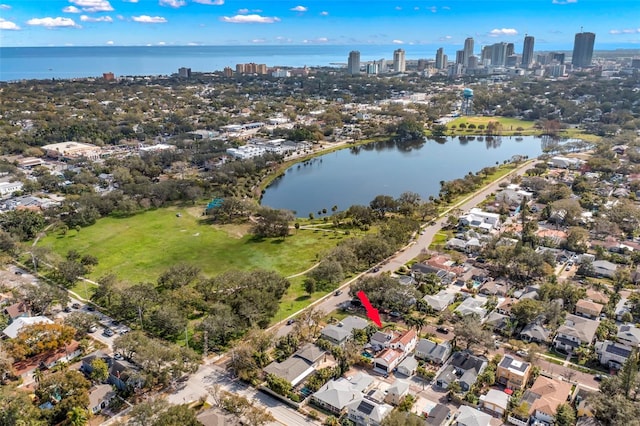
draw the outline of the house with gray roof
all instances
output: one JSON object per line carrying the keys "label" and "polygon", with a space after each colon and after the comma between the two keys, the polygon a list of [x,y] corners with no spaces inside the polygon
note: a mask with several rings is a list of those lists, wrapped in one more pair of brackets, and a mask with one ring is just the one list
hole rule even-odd
{"label": "house with gray roof", "polygon": [[602,276],[612,278],[615,273],[617,269],[617,264],[604,260],[597,260],[592,263],[593,268],[595,276]]}
{"label": "house with gray roof", "polygon": [[597,356],[600,363],[610,368],[616,369],[620,369],[628,359],[632,352],[633,348],[632,348],[620,343],[606,340],[603,342],[597,342],[595,346]]}
{"label": "house with gray roof", "polygon": [[315,368],[326,352],[310,342],[293,355],[282,362],[275,361],[265,367],[263,371],[267,374],[272,374],[289,382],[293,386],[295,386],[315,371]]}
{"label": "house with gray roof", "polygon": [[364,392],[369,389],[373,381],[372,377],[364,373],[360,373],[350,378],[341,378],[329,381],[311,396],[311,403],[339,416],[345,412],[347,405],[355,401],[361,401],[364,397]]}
{"label": "house with gray roof", "polygon": [[406,357],[403,361],[398,364],[397,368],[397,372],[405,376],[409,377],[415,374],[416,370],[418,366],[418,362],[413,355]]}
{"label": "house with gray roof", "polygon": [[443,290],[434,295],[425,295],[423,298],[427,305],[431,307],[434,311],[439,312],[443,311],[445,309],[455,301],[455,294]]}
{"label": "house with gray roof", "polygon": [[332,324],[328,325],[321,330],[321,337],[336,345],[341,345],[351,338],[354,329],[365,329],[369,325],[367,321],[359,317],[354,316],[350,316],[345,318],[337,324]]}
{"label": "house with gray roof", "polygon": [[463,317],[471,314],[475,314],[479,316],[479,318],[484,318],[488,312],[483,307],[486,302],[479,300],[472,297],[467,297],[454,311],[460,313]]}
{"label": "house with gray roof", "polygon": [[423,410],[423,415],[426,426],[442,426],[448,423],[451,416],[451,412],[450,408],[445,405],[439,403],[431,407],[432,408],[427,412]]}
{"label": "house with gray roof", "polygon": [[445,342],[439,344],[428,339],[423,338],[418,341],[415,352],[415,357],[440,365],[444,364],[451,354],[452,350],[450,343],[445,341]]}
{"label": "house with gray roof", "polygon": [[489,426],[492,419],[492,416],[489,415],[469,406],[464,405],[460,407],[459,412],[455,425],[458,426]]}
{"label": "house with gray roof", "polygon": [[385,401],[392,405],[398,405],[402,400],[409,392],[410,388],[410,383],[404,380],[396,379],[394,383],[387,390],[387,395]]}
{"label": "house with gray roof", "polygon": [[544,343],[548,342],[550,337],[550,333],[543,325],[538,322],[534,322],[525,326],[519,335],[522,340],[529,343],[533,342],[540,343]]}
{"label": "house with gray roof", "polygon": [[366,397],[359,401],[355,401],[348,405],[347,410],[349,420],[353,421],[358,426],[380,426],[385,417],[389,415],[394,408],[390,405],[385,403],[381,403],[371,398]]}
{"label": "house with gray roof", "polygon": [[640,346],[640,328],[638,328],[632,324],[625,324],[619,326],[619,330],[617,334],[617,340],[621,343],[627,346],[636,348]]}
{"label": "house with gray roof", "polygon": [[450,363],[441,373],[436,379],[436,385],[441,388],[447,389],[452,382],[458,381],[463,391],[468,391],[477,379],[478,375],[480,375],[488,365],[488,360],[483,357],[474,355],[468,351],[459,351],[454,353]]}
{"label": "house with gray roof", "polygon": [[599,322],[589,319],[581,317],[576,315],[568,314],[565,319],[565,323],[558,328],[556,336],[554,339],[553,343],[556,348],[568,352],[572,351],[581,345],[590,345],[593,341]]}

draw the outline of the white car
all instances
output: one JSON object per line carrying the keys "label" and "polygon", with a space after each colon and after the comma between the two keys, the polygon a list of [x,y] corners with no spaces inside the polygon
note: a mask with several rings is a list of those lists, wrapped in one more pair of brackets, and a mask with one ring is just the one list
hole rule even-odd
{"label": "white car", "polygon": [[515,353],[519,356],[522,357],[527,357],[529,355],[528,351],[524,350],[519,350]]}

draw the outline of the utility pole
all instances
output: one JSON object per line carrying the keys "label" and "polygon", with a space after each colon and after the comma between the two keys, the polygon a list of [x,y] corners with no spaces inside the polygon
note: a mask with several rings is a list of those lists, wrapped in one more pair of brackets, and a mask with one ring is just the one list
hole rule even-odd
{"label": "utility pole", "polygon": [[206,358],[208,354],[208,334],[207,330],[204,330],[203,341],[203,356],[206,360]]}

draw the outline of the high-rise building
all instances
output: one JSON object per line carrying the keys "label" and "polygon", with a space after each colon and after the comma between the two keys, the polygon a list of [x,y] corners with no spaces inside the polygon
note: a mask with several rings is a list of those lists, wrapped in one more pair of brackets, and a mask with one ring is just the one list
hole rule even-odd
{"label": "high-rise building", "polygon": [[425,59],[419,59],[417,63],[417,70],[419,71],[423,71],[427,68],[428,64],[428,61]]}
{"label": "high-rise building", "polygon": [[469,65],[469,59],[472,55],[473,57],[474,47],[474,39],[470,37],[469,37],[465,39],[463,52],[464,50],[463,65],[466,67],[470,66]]}
{"label": "high-rise building", "polygon": [[229,67],[225,67],[223,71],[223,75],[226,77],[232,77],[233,75],[233,70]]}
{"label": "high-rise building", "polygon": [[455,63],[458,64],[464,65],[464,50],[457,50],[456,53],[456,59]]}
{"label": "high-rise building", "polygon": [[528,69],[531,65],[533,61],[534,43],[534,37],[526,35],[524,39],[523,49],[522,56],[522,60],[521,64],[522,68]]}
{"label": "high-rise building", "polygon": [[106,81],[114,81],[115,79],[114,73],[112,72],[107,72],[103,73],[103,79]]}
{"label": "high-rise building", "polygon": [[483,64],[489,61],[491,61],[492,57],[493,48],[491,44],[487,46],[483,46],[482,50],[481,51],[481,61]]}
{"label": "high-rise building", "polygon": [[446,63],[444,60],[444,51],[442,47],[437,49],[436,56],[435,65],[436,69],[442,69],[446,67]]}
{"label": "high-rise building", "polygon": [[574,47],[572,57],[572,64],[574,67],[583,68],[591,66],[595,39],[595,33],[587,32],[580,32],[575,35]]}
{"label": "high-rise building", "polygon": [[366,65],[366,73],[369,75],[374,75],[378,74],[378,66],[376,62],[374,62]]}
{"label": "high-rise building", "polygon": [[358,51],[351,51],[349,54],[348,60],[347,71],[350,75],[359,75],[360,73],[360,52]]}
{"label": "high-rise building", "polygon": [[406,66],[405,51],[402,49],[398,49],[394,51],[393,58],[393,68],[394,72],[405,72],[406,68]]}
{"label": "high-rise building", "polygon": [[191,76],[191,68],[188,68],[182,67],[178,69],[178,73],[179,77],[184,78],[190,78]]}
{"label": "high-rise building", "polygon": [[556,61],[562,65],[564,64],[565,60],[565,53],[552,52],[550,55],[551,55],[551,59],[552,61]]}
{"label": "high-rise building", "polygon": [[506,46],[506,56],[511,56],[515,54],[515,48],[514,43],[507,43]]}
{"label": "high-rise building", "polygon": [[507,54],[508,44],[504,42],[496,43],[491,46],[491,64],[494,66],[504,66],[506,62]]}

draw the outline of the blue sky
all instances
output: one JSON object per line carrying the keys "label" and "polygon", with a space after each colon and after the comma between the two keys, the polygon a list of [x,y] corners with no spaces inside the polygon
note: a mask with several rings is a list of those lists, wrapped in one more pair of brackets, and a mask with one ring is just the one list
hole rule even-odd
{"label": "blue sky", "polygon": [[544,46],[572,48],[574,34],[581,29],[597,33],[595,47],[636,44],[640,47],[640,0],[322,0],[274,0],[268,1],[247,0],[0,0],[0,46],[22,46],[187,45],[314,44],[446,45],[461,45],[466,37],[474,37],[477,46],[502,41],[521,43],[525,33],[536,36],[536,50],[544,50]]}

